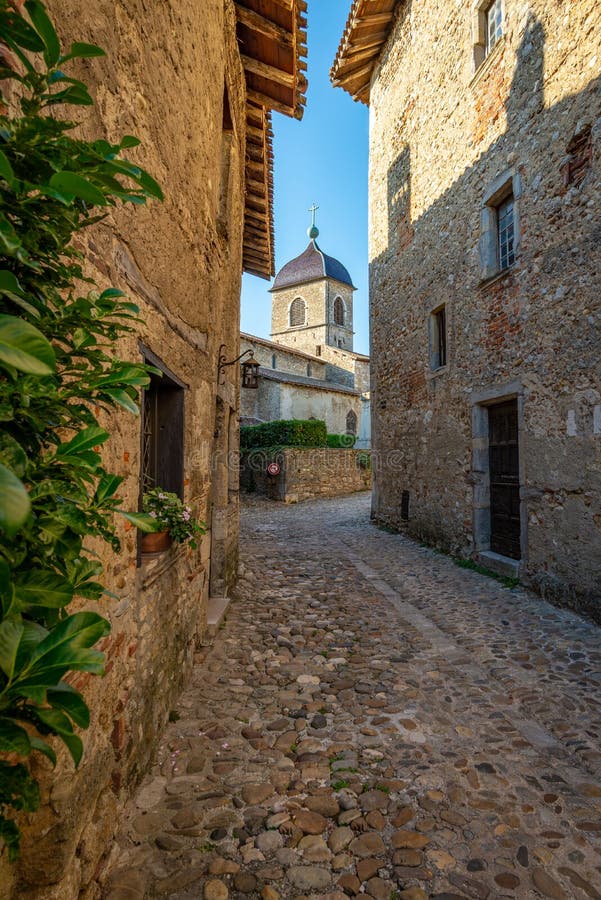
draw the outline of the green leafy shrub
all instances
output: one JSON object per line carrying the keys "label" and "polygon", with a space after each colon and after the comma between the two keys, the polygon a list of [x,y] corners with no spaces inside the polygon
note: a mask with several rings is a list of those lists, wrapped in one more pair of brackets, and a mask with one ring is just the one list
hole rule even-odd
{"label": "green leafy shrub", "polygon": [[372,465],[371,456],[371,452],[365,451],[367,452],[361,452],[357,454],[356,462],[358,467],[366,471],[371,470]]}
{"label": "green leafy shrub", "polygon": [[327,443],[327,432],[325,422],[318,420],[281,420],[254,426],[246,426],[241,428],[241,450],[244,451],[258,448],[287,447],[325,447]]}
{"label": "green leafy shrub", "polygon": [[357,438],[355,435],[343,434],[327,434],[327,446],[331,448],[348,449],[354,448]]}
{"label": "green leafy shrub", "polygon": [[194,521],[191,507],[184,504],[177,494],[164,491],[159,487],[145,493],[143,497],[143,510],[155,520],[160,531],[168,531],[174,542],[183,543],[189,540],[191,548],[196,549],[195,536],[204,534],[206,530],[204,524]]}
{"label": "green leafy shrub", "polygon": [[[48,736],[60,737],[77,765],[84,749],[75,729],[89,726],[89,710],[83,698],[65,679],[70,671],[103,674],[103,655],[93,647],[110,630],[107,621],[95,612],[67,612],[73,597],[97,600],[102,596],[101,564],[84,546],[87,535],[99,536],[116,551],[119,547],[113,515],[122,505],[116,495],[123,479],[105,470],[98,450],[110,435],[97,421],[97,412],[120,406],[136,414],[138,393],[149,381],[147,367],[115,358],[115,343],[134,327],[138,311],[117,289],[98,290],[82,270],[82,256],[71,244],[72,237],[101,218],[117,202],[145,203],[149,197],[161,199],[161,190],[151,177],[120,154],[140,142],[127,136],[116,145],[103,140],[87,142],[71,136],[75,124],[47,114],[57,106],[93,104],[85,85],[64,72],[71,59],[103,56],[103,51],[94,45],[75,43],[64,53],[41,0],[29,0],[24,4],[0,0],[0,83],[5,87],[0,95],[0,771],[0,834],[12,860],[18,853],[20,833],[11,813],[37,809],[40,788],[28,769],[27,758],[35,750],[56,763],[56,750]],[[152,520],[142,515],[124,513],[134,525],[155,531]]]}

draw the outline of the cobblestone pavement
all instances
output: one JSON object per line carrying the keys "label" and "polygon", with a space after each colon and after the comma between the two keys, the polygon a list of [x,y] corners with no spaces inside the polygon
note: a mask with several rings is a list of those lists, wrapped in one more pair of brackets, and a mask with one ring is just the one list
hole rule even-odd
{"label": "cobblestone pavement", "polygon": [[241,593],[212,647],[198,654],[193,680],[178,706],[180,719],[168,726],[154,769],[131,804],[115,849],[104,897],[117,900],[145,897],[198,898],[327,898],[335,900],[361,893],[378,900],[434,898],[601,898],[601,654],[598,628],[519,589],[508,589],[398,535],[380,531],[370,523],[368,494],[289,507],[256,501],[243,512]]}

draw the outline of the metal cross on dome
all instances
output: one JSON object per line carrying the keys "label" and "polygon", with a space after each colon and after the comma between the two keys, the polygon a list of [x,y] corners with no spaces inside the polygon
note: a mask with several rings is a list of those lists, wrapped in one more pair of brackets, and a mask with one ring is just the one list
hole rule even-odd
{"label": "metal cross on dome", "polygon": [[312,226],[315,226],[316,211],[319,209],[319,206],[314,203],[313,203],[312,207],[309,208],[309,211],[312,215]]}

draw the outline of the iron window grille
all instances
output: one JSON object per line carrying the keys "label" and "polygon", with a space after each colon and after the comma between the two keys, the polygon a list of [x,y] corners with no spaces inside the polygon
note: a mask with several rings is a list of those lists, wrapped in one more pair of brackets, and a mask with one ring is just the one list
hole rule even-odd
{"label": "iron window grille", "polygon": [[511,267],[515,261],[515,231],[514,208],[514,199],[511,195],[499,205],[497,209],[497,222],[499,269],[503,270]]}

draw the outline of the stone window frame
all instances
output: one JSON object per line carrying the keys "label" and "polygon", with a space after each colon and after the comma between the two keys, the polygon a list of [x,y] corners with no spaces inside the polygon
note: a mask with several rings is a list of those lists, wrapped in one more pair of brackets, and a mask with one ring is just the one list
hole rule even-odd
{"label": "stone window frame", "polygon": [[490,58],[496,49],[502,45],[506,30],[506,17],[505,0],[501,0],[502,20],[501,33],[491,47],[489,43],[488,30],[488,13],[497,0],[476,0],[472,8],[472,45],[473,71],[477,72],[486,60]]}
{"label": "stone window frame", "polygon": [[[288,328],[301,328],[307,326],[307,303],[302,296],[298,295],[291,301],[288,307]],[[292,309],[294,305],[297,301],[301,301],[303,305],[303,321],[299,323],[293,324],[292,319]]]}
{"label": "stone window frame", "polygon": [[[494,179],[485,192],[480,213],[480,239],[479,243],[480,261],[480,281],[484,282],[511,271],[518,260],[521,241],[520,214],[520,201],[522,194],[521,177],[515,169],[511,168],[502,173]],[[513,262],[508,266],[501,268],[499,249],[498,215],[499,207],[513,195],[513,227],[514,231],[513,244]]]}
{"label": "stone window frame", "polygon": [[[347,322],[347,309],[346,304],[344,300],[341,295],[337,295],[334,300],[332,308],[332,318],[333,324],[341,327],[345,327]],[[342,309],[342,321],[337,321],[336,315],[337,307],[338,302]]]}
{"label": "stone window frame", "polygon": [[277,358],[276,353],[272,354],[271,363],[271,367],[273,370],[277,369]]}
{"label": "stone window frame", "polygon": [[[440,303],[430,311],[428,318],[429,354],[429,362],[431,373],[441,373],[447,369],[449,361],[449,326],[448,305],[445,303]],[[444,314],[444,361],[441,361],[440,340],[440,319],[441,313]]]}
{"label": "stone window frame", "polygon": [[[524,397],[524,389],[521,380],[515,380],[474,392],[471,396],[472,452],[471,479],[473,487],[473,539],[475,555],[481,563],[503,575],[518,577],[528,560],[528,512],[526,496]],[[491,551],[489,431],[489,408],[510,400],[517,400],[520,497],[520,532],[521,560],[513,560]]]}
{"label": "stone window frame", "polygon": [[[150,382],[141,392],[140,417],[139,509],[142,509],[143,493],[154,487],[161,487],[184,499],[185,477],[186,394],[190,386],[181,379],[149,348],[142,341],[138,341],[138,347],[144,363],[160,371],[162,375],[151,373]],[[138,568],[142,563],[141,539],[142,533],[138,532],[136,562]]]}

